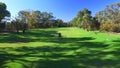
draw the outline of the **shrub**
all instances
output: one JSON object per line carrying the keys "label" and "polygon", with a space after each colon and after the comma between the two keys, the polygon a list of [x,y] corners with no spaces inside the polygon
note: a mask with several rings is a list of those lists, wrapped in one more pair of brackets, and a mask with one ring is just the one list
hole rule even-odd
{"label": "shrub", "polygon": [[100,26],[100,31],[105,32],[120,32],[120,24],[109,23],[105,23]]}
{"label": "shrub", "polygon": [[112,23],[105,23],[100,26],[100,31],[102,31],[113,32],[114,30],[114,24]]}
{"label": "shrub", "polygon": [[114,32],[118,32],[116,33],[120,32],[120,24],[114,24],[113,31]]}

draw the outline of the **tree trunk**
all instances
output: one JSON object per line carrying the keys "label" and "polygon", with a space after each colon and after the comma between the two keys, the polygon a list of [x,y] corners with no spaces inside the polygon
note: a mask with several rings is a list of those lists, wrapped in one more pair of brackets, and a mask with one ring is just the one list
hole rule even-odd
{"label": "tree trunk", "polygon": [[25,33],[25,29],[23,29],[23,35]]}
{"label": "tree trunk", "polygon": [[58,37],[61,38],[62,37],[61,33],[58,33]]}
{"label": "tree trunk", "polygon": [[17,33],[19,33],[19,29],[17,29]]}

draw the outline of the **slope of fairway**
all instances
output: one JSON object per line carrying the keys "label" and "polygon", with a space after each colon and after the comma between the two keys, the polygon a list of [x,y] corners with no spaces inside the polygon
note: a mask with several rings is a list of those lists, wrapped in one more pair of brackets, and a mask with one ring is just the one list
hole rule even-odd
{"label": "slope of fairway", "polygon": [[[70,28],[56,28],[38,29],[29,30],[24,34],[20,33],[18,34],[14,33],[8,34],[0,34],[0,68],[119,68],[120,66],[120,42],[120,36],[116,35],[108,34],[98,32],[88,31],[90,32],[77,28],[72,27]],[[62,34],[62,36],[60,39],[58,36],[58,32]]]}

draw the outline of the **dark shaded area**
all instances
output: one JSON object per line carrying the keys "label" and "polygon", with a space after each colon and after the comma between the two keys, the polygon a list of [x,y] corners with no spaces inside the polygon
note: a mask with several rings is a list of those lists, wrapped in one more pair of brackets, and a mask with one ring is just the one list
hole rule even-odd
{"label": "dark shaded area", "polygon": [[[0,34],[1,35],[0,38],[0,43],[11,43],[24,42],[24,43],[27,42],[31,42],[36,40],[36,42],[38,38],[39,39],[43,40],[40,38],[43,37],[50,39],[48,38],[51,37],[56,37],[57,33],[56,31],[50,31],[38,30],[34,30],[34,32],[32,32],[28,31],[28,32],[24,34],[22,33],[16,34],[18,33],[4,34]],[[35,37],[36,39],[32,39],[31,37]],[[43,38],[43,39],[44,39],[45,38]],[[38,40],[38,41],[39,41],[40,40]]]}
{"label": "dark shaded area", "polygon": [[[25,43],[30,42],[41,42],[39,41],[43,42],[47,42],[60,43],[70,43],[74,42],[72,43],[76,42],[88,40],[94,40],[95,38],[90,37],[76,38],[64,38],[64,36],[62,37],[58,37],[58,35],[57,31],[51,31],[39,30],[35,30],[30,32],[29,30],[27,33],[23,34],[23,33],[16,34],[18,33],[5,34],[1,34],[0,39],[0,43],[17,43],[21,42]],[[33,37],[35,38],[32,38]]]}
{"label": "dark shaded area", "polygon": [[113,42],[120,42],[120,39],[116,39],[118,40],[113,40]]}

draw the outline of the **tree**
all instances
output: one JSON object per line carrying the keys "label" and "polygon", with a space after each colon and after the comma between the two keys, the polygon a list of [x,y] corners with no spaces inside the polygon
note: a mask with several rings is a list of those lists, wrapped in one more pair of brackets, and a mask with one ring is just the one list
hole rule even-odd
{"label": "tree", "polygon": [[42,15],[41,11],[36,10],[38,11],[33,11],[33,14],[35,15],[33,15],[35,19],[35,23],[42,23]]}
{"label": "tree", "polygon": [[63,25],[63,20],[59,19],[56,19],[55,22],[55,26],[58,27],[62,27]]}
{"label": "tree", "polygon": [[[98,22],[100,22],[101,23],[101,31],[104,28],[106,31],[117,31],[118,32],[119,30],[116,30],[117,27],[119,29],[118,26],[120,24],[120,2],[113,4],[107,5],[104,10],[100,11],[96,14],[96,16],[95,16],[97,18]],[[107,27],[107,26],[113,27],[113,29]],[[112,24],[112,25],[111,25]],[[106,26],[106,27],[105,26]],[[115,29],[115,30],[114,29]],[[104,31],[104,30],[103,31]]]}
{"label": "tree", "polygon": [[29,17],[28,19],[29,13],[30,12],[23,11],[19,11],[17,19],[19,19],[20,23],[21,21],[22,26],[21,27],[23,31],[24,34],[25,32],[28,28],[27,25],[28,27],[28,23]]}
{"label": "tree", "polygon": [[82,26],[84,29],[91,30],[92,26],[91,28],[92,23],[91,18],[92,20],[91,11],[89,11],[89,10],[85,8],[83,11],[84,14],[82,22]]}
{"label": "tree", "polygon": [[[10,13],[7,9],[7,7],[5,3],[0,2],[0,22],[3,20],[1,19],[4,19],[6,17],[10,17]],[[1,23],[0,24],[0,31],[2,31],[5,27],[5,23]]]}
{"label": "tree", "polygon": [[17,33],[19,33],[19,30],[22,29],[22,24],[18,18],[16,16],[15,20],[11,20],[13,21],[11,22],[14,26],[16,30]]}
{"label": "tree", "polygon": [[[32,11],[31,15],[29,17],[28,23],[29,21],[31,25],[37,27],[41,26],[42,27],[52,27],[53,19],[54,18],[52,14],[52,13],[45,12],[37,11],[39,10],[35,11]],[[29,25],[28,24],[28,26],[29,26]]]}
{"label": "tree", "polygon": [[84,9],[83,10],[78,12],[77,17],[75,17],[72,21],[73,26],[75,26],[89,30],[93,29],[92,28],[93,23],[94,24],[92,21],[91,11],[90,11],[86,8]]}
{"label": "tree", "polygon": [[3,18],[7,16],[10,17],[10,13],[7,9],[7,8],[6,4],[5,4],[1,2],[0,3],[0,23],[2,19],[5,19]]}
{"label": "tree", "polygon": [[93,17],[92,20],[92,25],[91,23],[92,30],[99,30],[100,28],[100,21],[99,23],[96,17]]}
{"label": "tree", "polygon": [[97,18],[99,22],[104,23],[108,22],[109,23],[120,23],[120,2],[117,2],[119,3],[107,5],[105,9],[101,11],[100,11],[96,14],[96,18]]}
{"label": "tree", "polygon": [[73,20],[71,22],[72,26],[78,27],[78,18],[77,17],[73,18]]}
{"label": "tree", "polygon": [[5,22],[1,22],[3,23],[0,23],[0,32],[5,29]]}
{"label": "tree", "polygon": [[42,27],[46,28],[47,27],[51,27],[53,18],[54,18],[52,14],[53,13],[42,12],[41,14],[42,26]]}

